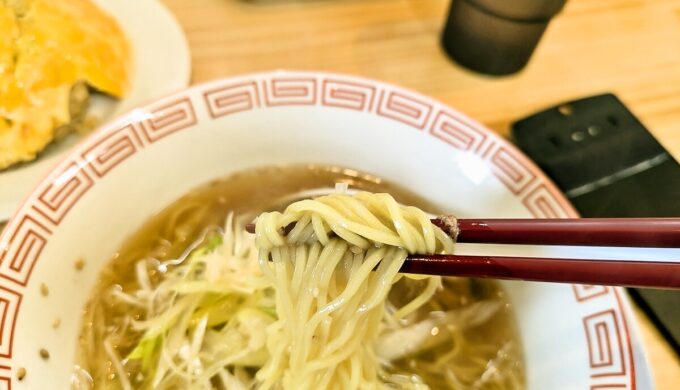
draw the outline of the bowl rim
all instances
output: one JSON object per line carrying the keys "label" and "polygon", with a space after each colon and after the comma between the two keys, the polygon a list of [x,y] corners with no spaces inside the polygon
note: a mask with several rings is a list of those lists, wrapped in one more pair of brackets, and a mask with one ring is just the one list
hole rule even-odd
{"label": "bowl rim", "polygon": [[[63,156],[23,199],[0,235],[0,290],[18,297],[13,313],[1,313],[12,321],[9,327],[3,325],[0,332],[10,331],[8,346],[3,348],[4,335],[0,334],[0,381],[13,382],[11,358],[15,327],[23,295],[18,291],[26,289],[33,267],[39,258],[41,249],[35,254],[25,278],[17,280],[18,273],[5,267],[7,263],[13,264],[27,240],[43,239],[43,247],[48,240],[39,233],[50,235],[83,193],[79,194],[73,203],[60,210],[51,209],[49,202],[39,201],[50,189],[57,178],[65,173],[68,168],[88,172],[90,182],[86,190],[92,187],[122,160],[110,161],[97,161],[98,154],[111,152],[111,149],[96,149],[123,129],[130,127],[140,143],[145,142],[147,148],[157,140],[200,123],[195,109],[200,103],[207,112],[200,120],[210,120],[252,109],[291,105],[329,106],[335,108],[353,109],[379,115],[426,132],[455,148],[462,149],[488,159],[498,168],[494,173],[516,197],[522,196],[523,203],[535,217],[547,216],[578,217],[577,212],[548,177],[516,147],[493,131],[445,104],[415,91],[372,79],[330,72],[274,70],[226,77],[194,85],[138,107],[104,123],[98,129]],[[572,285],[575,299],[581,304],[610,293],[614,296],[617,305],[611,309],[622,321],[623,339],[616,329],[620,347],[625,384],[636,388],[636,362],[633,353],[643,349],[631,342],[635,324],[627,312],[622,289],[616,287]],[[583,318],[590,357],[591,377],[596,377],[592,355],[596,342],[601,342],[599,332],[595,341],[588,332],[589,320],[597,321],[599,313],[593,313]],[[517,165],[529,175],[529,183],[522,177],[517,182],[507,178],[517,174]],[[202,99],[191,98],[191,93],[200,93]],[[32,230],[22,227],[25,223],[36,228]],[[221,104],[219,98],[233,101]],[[600,381],[591,388],[600,388]],[[623,362],[625,349],[628,355]],[[15,256],[9,259],[10,251]]]}

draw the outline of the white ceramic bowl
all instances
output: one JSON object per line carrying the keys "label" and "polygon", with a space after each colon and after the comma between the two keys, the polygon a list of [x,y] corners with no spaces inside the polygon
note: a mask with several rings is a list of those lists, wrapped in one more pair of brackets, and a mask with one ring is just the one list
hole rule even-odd
{"label": "white ceramic bowl", "polygon": [[[72,366],[81,311],[103,265],[127,237],[150,216],[196,186],[245,168],[272,164],[312,162],[334,164],[369,172],[406,186],[460,216],[531,217],[564,217],[576,215],[564,198],[537,168],[510,144],[463,115],[427,97],[380,82],[328,73],[272,72],[227,79],[197,86],[133,111],[108,124],[74,150],[37,187],[18,210],[0,238],[0,382],[15,389],[66,388]],[[503,282],[515,307],[526,359],[529,389],[648,389],[653,387],[625,292],[611,287],[513,282]],[[18,367],[27,368],[27,376],[19,383],[15,378]],[[39,358],[39,348],[49,349],[51,356],[47,362]],[[85,259],[85,268],[79,272],[72,266],[77,259]],[[49,297],[40,296],[40,283],[50,286]],[[55,330],[50,325],[55,318],[61,318],[61,326]]]}

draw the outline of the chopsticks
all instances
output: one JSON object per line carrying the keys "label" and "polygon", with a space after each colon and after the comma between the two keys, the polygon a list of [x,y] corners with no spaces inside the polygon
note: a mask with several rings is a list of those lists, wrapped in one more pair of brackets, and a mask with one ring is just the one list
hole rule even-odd
{"label": "chopsticks", "polygon": [[[573,219],[457,219],[452,216],[441,216],[430,221],[460,243],[514,244],[529,245],[602,246],[640,247],[680,247],[680,218],[595,218]],[[246,224],[246,230],[251,233],[255,232],[255,224]],[[285,234],[292,229],[293,224],[284,229]]]}
{"label": "chopsticks", "polygon": [[[545,258],[500,256],[440,255],[416,255],[408,257],[400,272],[432,275],[482,277],[518,280],[663,288],[680,288],[680,261],[651,261]],[[457,219],[451,216],[441,216],[431,221],[460,243],[542,245],[680,248],[680,218],[598,218],[576,219]],[[246,230],[254,233],[254,224],[246,225]],[[289,231],[293,226],[288,226],[283,231]]]}
{"label": "chopsticks", "polygon": [[608,285],[617,286],[676,289],[680,288],[680,262],[635,261],[631,260],[575,259],[500,256],[440,255],[410,255],[399,271],[405,273],[448,276],[462,276],[511,280],[584,284],[589,285]]}
{"label": "chopsticks", "polygon": [[615,246],[626,247],[680,247],[680,218],[595,218],[573,219],[461,219],[457,220],[448,216],[432,219],[433,223],[449,234],[457,229],[458,235],[453,237],[457,242],[535,245]]}

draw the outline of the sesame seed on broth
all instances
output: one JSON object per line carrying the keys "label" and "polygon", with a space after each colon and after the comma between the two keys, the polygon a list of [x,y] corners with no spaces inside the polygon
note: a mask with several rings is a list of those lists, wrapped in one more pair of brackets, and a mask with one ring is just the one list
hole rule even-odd
{"label": "sesame seed on broth", "polygon": [[85,266],[85,260],[83,259],[79,259],[75,261],[74,266],[75,270],[77,271],[81,271]]}

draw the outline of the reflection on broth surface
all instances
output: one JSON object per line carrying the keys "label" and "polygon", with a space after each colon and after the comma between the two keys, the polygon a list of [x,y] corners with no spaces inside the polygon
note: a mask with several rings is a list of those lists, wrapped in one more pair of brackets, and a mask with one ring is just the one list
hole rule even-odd
{"label": "reflection on broth surface", "polygon": [[[74,388],[223,388],[256,388],[262,383],[256,372],[268,358],[265,348],[240,360],[225,360],[219,371],[212,376],[201,354],[213,351],[208,345],[191,345],[199,328],[206,336],[200,344],[209,343],[209,332],[218,333],[229,326],[230,309],[250,298],[246,294],[235,301],[220,298],[217,292],[200,295],[195,313],[204,313],[203,317],[187,318],[185,332],[177,342],[178,355],[168,356],[163,353],[171,337],[157,338],[148,346],[150,313],[161,312],[160,317],[170,318],[174,307],[191,293],[174,289],[171,296],[154,296],[170,274],[183,269],[190,258],[213,244],[216,237],[222,237],[225,221],[233,214],[234,226],[239,227],[264,211],[284,209],[302,191],[333,187],[338,182],[348,183],[352,189],[390,193],[401,203],[415,206],[430,212],[438,212],[426,202],[407,190],[373,176],[343,168],[313,165],[262,168],[241,172],[194,190],[153,217],[122,246],[102,272],[85,310],[73,380]],[[520,346],[510,306],[504,293],[495,282],[465,278],[444,278],[443,284],[425,304],[407,316],[385,326],[376,357],[382,367],[380,375],[387,388],[425,389],[524,389],[524,374]],[[391,289],[384,312],[391,313],[418,297],[428,285],[428,281],[402,278]],[[188,350],[198,349],[194,363],[184,363],[182,348]],[[274,301],[264,289],[258,302]],[[187,377],[208,375],[203,382],[192,382]],[[249,272],[260,271],[254,259],[256,265],[247,265]],[[158,373],[166,371],[181,373],[164,377]],[[209,300],[211,305],[208,311],[200,309]],[[393,378],[408,378],[401,383]],[[333,384],[344,388],[357,386]],[[174,304],[162,307],[170,299]],[[268,325],[274,320],[262,319]],[[251,274],[243,273],[244,281]],[[187,275],[197,270],[189,268]]]}

